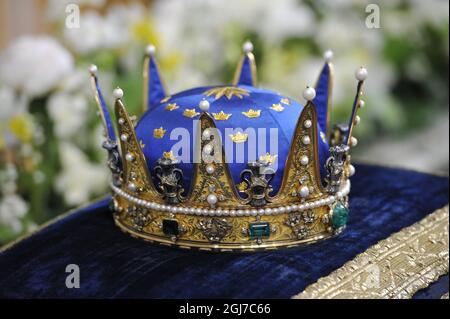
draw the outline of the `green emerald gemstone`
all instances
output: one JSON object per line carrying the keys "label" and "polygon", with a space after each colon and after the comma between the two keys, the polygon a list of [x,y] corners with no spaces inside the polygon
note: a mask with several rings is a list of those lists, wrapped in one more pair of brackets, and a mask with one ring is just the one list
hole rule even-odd
{"label": "green emerald gemstone", "polygon": [[259,239],[265,237],[269,237],[270,235],[270,224],[267,222],[257,222],[255,223],[251,223],[249,226],[249,235],[251,239]]}
{"label": "green emerald gemstone", "polygon": [[333,209],[332,218],[331,220],[333,227],[337,229],[342,227],[346,225],[348,220],[348,209],[340,202],[338,202]]}

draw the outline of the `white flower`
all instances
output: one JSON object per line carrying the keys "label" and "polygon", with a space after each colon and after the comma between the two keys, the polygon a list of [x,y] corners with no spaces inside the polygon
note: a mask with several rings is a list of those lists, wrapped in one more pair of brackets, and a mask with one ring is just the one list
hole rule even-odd
{"label": "white flower", "polygon": [[83,127],[87,119],[88,107],[88,103],[85,97],[79,94],[70,94],[63,92],[57,92],[59,93],[52,94],[48,101],[47,107],[48,109],[48,113],[54,124],[54,131],[57,137],[61,139],[67,139],[78,133]]}
{"label": "white flower", "polygon": [[63,78],[72,71],[74,63],[71,54],[54,39],[47,36],[24,36],[15,41],[0,57],[0,80],[6,84],[31,96],[41,96],[47,93],[56,87]]}
{"label": "white flower", "polygon": [[22,229],[22,225],[21,220],[26,214],[29,208],[26,202],[19,196],[15,194],[6,195],[6,196],[0,200],[0,224],[4,225],[11,228],[14,232],[19,233]]}
{"label": "white flower", "polygon": [[56,180],[55,186],[57,191],[62,194],[66,203],[71,206],[74,206],[82,204],[88,201],[92,196],[101,194],[105,192],[109,175],[105,165],[98,165],[90,162],[82,151],[72,144],[66,142],[62,142],[59,147],[60,155],[62,166],[62,171]]}

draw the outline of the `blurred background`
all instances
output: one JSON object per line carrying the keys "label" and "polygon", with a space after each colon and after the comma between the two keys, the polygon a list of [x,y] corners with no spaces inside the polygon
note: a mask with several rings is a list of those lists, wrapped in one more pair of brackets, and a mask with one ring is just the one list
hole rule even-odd
{"label": "blurred background", "polygon": [[354,156],[358,161],[405,167],[422,171],[448,173],[449,159],[449,1],[392,0],[377,1],[380,16],[379,27],[372,28],[366,24],[368,1],[231,0],[223,1],[191,0],[137,1],[87,0],[0,0],[0,245],[34,229],[39,225],[61,213],[106,193],[109,174],[105,166],[105,152],[101,149],[102,131],[89,85],[87,66],[93,62],[99,66],[101,84],[110,101],[112,88],[119,84],[125,91],[130,112],[140,116],[142,99],[141,68],[144,48],[149,43],[156,44],[159,62],[170,93],[196,86],[230,82],[241,51],[241,45],[248,38],[254,43],[259,75],[260,85],[300,99],[302,88],[315,82],[323,62],[322,53],[329,48],[334,51],[335,76],[332,122],[342,122],[348,118],[355,89],[354,70],[362,64],[370,70],[365,93],[366,107],[361,111],[362,124],[355,133],[360,142]]}

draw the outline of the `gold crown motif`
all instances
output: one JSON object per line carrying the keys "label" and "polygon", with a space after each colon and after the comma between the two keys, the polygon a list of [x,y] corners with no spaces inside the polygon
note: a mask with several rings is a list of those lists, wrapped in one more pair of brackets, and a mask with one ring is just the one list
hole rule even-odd
{"label": "gold crown motif", "polygon": [[242,143],[246,142],[248,138],[248,134],[244,133],[243,133],[239,131],[235,134],[230,134],[229,136],[231,140],[235,143]]}
{"label": "gold crown motif", "polygon": [[248,109],[250,110],[242,112],[242,114],[249,118],[255,118],[260,117],[261,113],[261,110]]}
{"label": "gold crown motif", "polygon": [[[358,142],[353,136],[354,126],[360,122],[357,112],[364,104],[361,98],[363,85],[367,75],[367,69],[359,68],[356,73],[357,89],[348,125],[340,124],[327,128],[329,114],[332,77],[331,52],[326,52],[324,69],[319,76],[329,76],[328,81],[317,81],[318,85],[326,85],[319,90],[307,87],[302,94],[306,102],[302,107],[295,99],[285,98],[268,90],[256,89],[256,66],[251,44],[246,42],[241,60],[237,67],[232,85],[212,87],[207,90],[199,88],[185,100],[187,93],[171,96],[162,88],[156,64],[154,47],[149,45],[144,61],[144,102],[145,112],[152,112],[160,108],[170,111],[186,106],[182,114],[176,113],[154,113],[143,117],[137,125],[124,107],[123,92],[120,88],[113,90],[115,121],[113,121],[101,92],[97,77],[97,67],[90,66],[91,82],[105,131],[106,139],[102,146],[108,153],[107,163],[112,175],[111,181],[113,216],[116,225],[130,235],[150,242],[187,249],[228,252],[233,251],[252,251],[302,245],[333,237],[345,229],[348,216],[349,177],[355,172],[349,151]],[[282,127],[282,120],[291,121],[291,143],[286,154],[280,147],[276,154],[263,151],[258,153],[263,155],[253,160],[249,159],[245,169],[227,160],[222,139],[212,134],[219,129],[214,121],[225,121],[219,125],[228,125],[237,133],[227,135],[233,143],[247,143],[237,148],[249,146],[247,130],[241,133],[242,116],[231,118],[232,113],[209,113],[211,108],[218,107],[209,103],[220,99],[221,107],[239,107],[243,115],[254,120],[245,122],[270,128],[266,121],[272,119]],[[169,139],[163,139],[165,133],[179,123],[188,127],[196,126],[192,149],[194,155],[190,172],[182,160],[183,154],[176,151],[178,158],[174,155],[174,148],[166,152]],[[144,133],[158,121],[165,126],[153,130],[154,139]],[[261,109],[285,113],[271,113],[269,118],[258,119],[261,115]],[[319,147],[327,146],[326,158],[319,157]],[[327,94],[326,98],[315,100],[316,94]],[[278,172],[273,167],[277,160],[281,167]],[[327,175],[321,176],[321,165]],[[249,108],[256,103],[260,109]],[[240,181],[235,179],[236,168]],[[144,156],[144,142],[148,145]],[[276,176],[279,187],[274,186]],[[156,121],[145,123],[143,119]],[[273,103],[277,99],[281,102]]]}
{"label": "gold crown motif", "polygon": [[213,116],[215,120],[227,120],[232,116],[231,112],[230,114],[225,113],[222,111],[218,112],[220,113],[212,113]]}

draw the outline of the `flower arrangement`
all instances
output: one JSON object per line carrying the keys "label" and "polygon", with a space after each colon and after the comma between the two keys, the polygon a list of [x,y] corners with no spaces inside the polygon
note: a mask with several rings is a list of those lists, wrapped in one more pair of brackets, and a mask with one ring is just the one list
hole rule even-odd
{"label": "flower arrangement", "polygon": [[[288,95],[297,96],[308,83],[313,83],[323,60],[321,53],[330,48],[335,51],[334,63],[337,70],[352,70],[355,57],[373,71],[365,93],[372,106],[360,114],[371,119],[358,134],[369,139],[378,134],[393,134],[415,129],[431,120],[431,114],[448,105],[448,2],[435,0],[426,4],[422,1],[386,1],[381,4],[382,24],[380,29],[368,29],[364,22],[367,14],[364,5],[357,1],[338,2],[282,0],[273,2],[251,0],[205,1],[152,1],[149,5],[139,2],[110,3],[104,0],[71,1],[81,6],[80,28],[66,28],[65,23],[65,7],[69,1],[49,0],[47,17],[55,32],[46,36],[27,36],[19,38],[0,54],[0,245],[33,228],[69,208],[77,206],[105,193],[108,175],[101,149],[102,128],[98,124],[88,81],[87,66],[93,62],[101,69],[104,92],[112,92],[112,83],[118,84],[127,91],[127,104],[137,116],[141,110],[141,74],[137,71],[142,61],[143,48],[150,42],[158,46],[158,58],[171,92],[214,82],[221,83],[231,79],[241,44],[246,39],[253,40],[262,85],[279,89]],[[335,73],[343,78],[336,78],[333,98],[339,121],[339,109],[343,109],[342,120],[351,102],[342,93],[353,89],[352,77],[342,72]]]}

